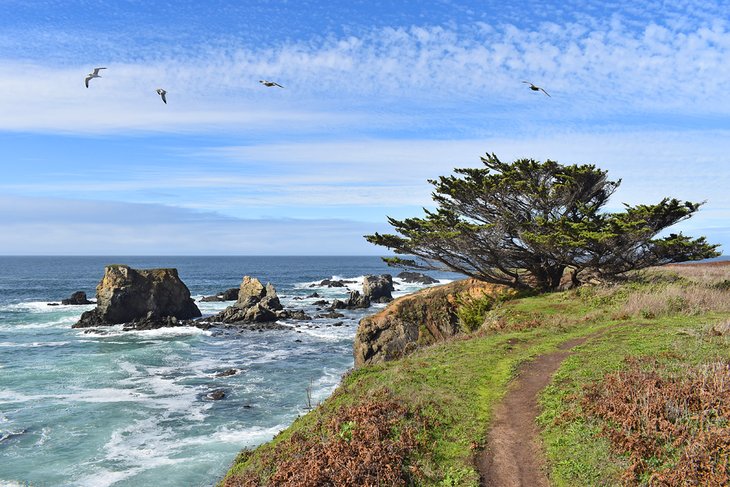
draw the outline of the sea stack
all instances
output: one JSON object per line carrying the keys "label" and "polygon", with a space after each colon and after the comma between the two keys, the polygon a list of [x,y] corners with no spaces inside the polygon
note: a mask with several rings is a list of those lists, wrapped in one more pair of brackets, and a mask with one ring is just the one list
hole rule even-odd
{"label": "sea stack", "polygon": [[96,289],[97,306],[93,310],[83,313],[80,319],[73,327],[78,328],[128,323],[144,320],[147,324],[159,322],[159,326],[169,326],[177,321],[200,317],[201,313],[190,296],[189,288],[180,280],[176,269],[170,268],[141,270],[133,269],[126,265],[110,265],[105,268],[104,276]]}

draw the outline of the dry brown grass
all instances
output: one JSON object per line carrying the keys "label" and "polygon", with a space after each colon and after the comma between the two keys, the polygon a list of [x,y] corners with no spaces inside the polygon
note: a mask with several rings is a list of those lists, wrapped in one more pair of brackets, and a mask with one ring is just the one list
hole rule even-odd
{"label": "dry brown grass", "polygon": [[412,485],[414,479],[420,475],[418,469],[409,463],[409,459],[418,446],[417,432],[411,424],[418,424],[420,420],[404,423],[405,418],[414,419],[414,415],[398,403],[386,400],[375,400],[359,405],[341,409],[327,424],[320,424],[316,430],[321,432],[319,437],[306,437],[299,433],[293,434],[291,438],[278,444],[265,460],[266,464],[262,470],[272,473],[268,478],[262,478],[258,475],[245,472],[226,478],[223,487],[249,487],[272,486],[300,487],[319,486],[359,486],[368,487]]}
{"label": "dry brown grass", "polygon": [[699,485],[706,486],[730,485],[730,364],[719,362],[688,370],[680,374],[672,373],[653,359],[627,359],[627,369],[606,375],[603,380],[586,388],[582,403],[583,410],[589,415],[603,419],[606,423],[603,433],[609,438],[616,452],[628,454],[630,465],[622,479],[626,485],[647,484],[661,486]]}
{"label": "dry brown grass", "polygon": [[695,315],[706,312],[717,311],[730,311],[730,291],[697,283],[677,283],[657,286],[631,293],[627,298],[620,312],[630,316],[638,315],[647,318],[653,318],[659,316],[673,314]]}
{"label": "dry brown grass", "polygon": [[710,285],[714,285],[730,279],[730,261],[718,261],[720,262],[702,263],[672,264],[653,269],[649,272],[671,273],[686,279],[700,283]]}

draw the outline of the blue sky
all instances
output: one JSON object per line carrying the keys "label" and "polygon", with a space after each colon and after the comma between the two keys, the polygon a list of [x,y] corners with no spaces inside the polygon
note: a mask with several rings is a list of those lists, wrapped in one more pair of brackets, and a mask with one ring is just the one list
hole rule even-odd
{"label": "blue sky", "polygon": [[[385,250],[365,243],[362,234],[387,231],[386,216],[416,216],[431,202],[427,179],[448,173],[455,167],[475,167],[484,152],[494,152],[503,160],[527,157],[597,165],[624,182],[610,204],[655,202],[666,196],[706,202],[699,214],[677,228],[730,248],[730,103],[726,86],[730,76],[730,20],[725,2],[654,2],[528,1],[318,1],[0,1],[0,254],[384,254]],[[95,65],[109,68],[86,89],[82,80]],[[545,88],[552,97],[530,91],[521,81],[529,80]],[[258,79],[278,80],[285,88],[263,88]],[[162,104],[154,89],[166,88],[168,104]]]}

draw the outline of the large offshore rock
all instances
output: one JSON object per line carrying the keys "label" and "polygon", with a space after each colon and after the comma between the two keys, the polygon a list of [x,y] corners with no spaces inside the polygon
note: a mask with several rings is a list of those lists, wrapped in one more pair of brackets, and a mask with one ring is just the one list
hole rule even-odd
{"label": "large offshore rock", "polygon": [[376,302],[383,303],[392,301],[393,282],[391,274],[383,274],[378,276],[372,275],[368,275],[363,278],[363,294],[371,302]]}
{"label": "large offshore rock", "polygon": [[397,359],[409,354],[420,347],[446,339],[460,333],[457,312],[459,300],[468,297],[478,297],[487,294],[492,295],[504,288],[472,279],[466,279],[439,286],[423,289],[415,293],[398,298],[381,311],[360,320],[354,342],[354,357],[355,367]]}
{"label": "large offshore rock", "polygon": [[119,324],[142,320],[150,322],[158,321],[168,323],[170,318],[184,320],[199,317],[201,313],[190,296],[189,288],[180,280],[176,269],[169,268],[142,270],[133,269],[125,265],[112,265],[105,267],[104,275],[96,290],[97,306],[93,310],[83,313],[80,319],[73,327],[78,328]]}

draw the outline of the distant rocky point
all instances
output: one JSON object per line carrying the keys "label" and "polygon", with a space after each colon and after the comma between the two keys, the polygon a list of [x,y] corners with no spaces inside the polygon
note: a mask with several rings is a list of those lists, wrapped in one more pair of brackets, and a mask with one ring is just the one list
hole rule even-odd
{"label": "distant rocky point", "polygon": [[190,296],[189,290],[179,278],[177,270],[172,268],[162,269],[137,270],[124,265],[110,265],[105,267],[104,275],[96,290],[97,306],[92,310],[84,312],[79,321],[72,327],[77,328],[122,324],[139,323],[143,329],[179,325],[179,321],[200,317],[201,313]]}

